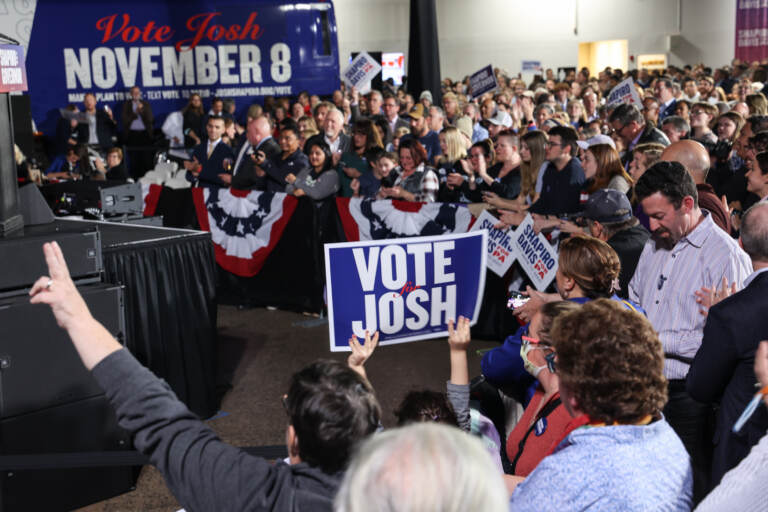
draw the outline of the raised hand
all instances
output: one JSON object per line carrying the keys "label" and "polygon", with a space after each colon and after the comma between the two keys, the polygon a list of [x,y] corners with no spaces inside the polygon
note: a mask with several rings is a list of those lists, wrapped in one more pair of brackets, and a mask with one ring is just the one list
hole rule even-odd
{"label": "raised hand", "polygon": [[700,312],[703,316],[707,316],[710,308],[724,299],[737,292],[736,282],[733,282],[729,288],[727,277],[724,276],[721,283],[721,287],[718,289],[715,283],[711,288],[706,287],[702,287],[700,291],[693,292],[696,297],[696,301],[700,306]]}
{"label": "raised hand", "polygon": [[39,303],[48,304],[51,308],[59,326],[65,329],[69,329],[80,319],[88,320],[92,318],[86,305],[70,276],[62,251],[56,242],[43,244],[43,251],[50,276],[42,276],[35,283],[29,293],[31,303],[35,304]]}
{"label": "raised hand", "polygon": [[357,337],[353,334],[349,340],[349,344],[352,351],[347,361],[349,367],[364,377],[368,378],[364,368],[364,364],[373,353],[378,343],[379,337],[379,332],[375,331],[373,338],[366,329],[365,336],[365,342],[362,346]]}
{"label": "raised hand", "polygon": [[454,323],[453,319],[448,319],[448,329],[449,333],[448,342],[451,350],[464,351],[467,349],[471,340],[469,319],[463,316],[459,316],[458,321],[454,328]]}

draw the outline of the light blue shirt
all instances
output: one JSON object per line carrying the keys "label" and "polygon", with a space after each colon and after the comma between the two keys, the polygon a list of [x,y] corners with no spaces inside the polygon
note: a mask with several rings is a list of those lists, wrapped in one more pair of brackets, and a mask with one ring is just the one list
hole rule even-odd
{"label": "light blue shirt", "polygon": [[555,511],[559,512],[580,511],[690,511],[692,491],[692,471],[687,453],[681,441],[666,421],[662,419],[649,425],[642,426],[628,425],[578,428],[569,434],[560,444],[553,454],[544,458],[530,475],[518,485],[510,500],[510,509],[518,512],[533,511]]}
{"label": "light blue shirt", "polygon": [[479,123],[475,123],[473,127],[472,140],[473,144],[479,141],[485,140],[485,139],[489,138],[489,134],[488,130],[482,127]]}

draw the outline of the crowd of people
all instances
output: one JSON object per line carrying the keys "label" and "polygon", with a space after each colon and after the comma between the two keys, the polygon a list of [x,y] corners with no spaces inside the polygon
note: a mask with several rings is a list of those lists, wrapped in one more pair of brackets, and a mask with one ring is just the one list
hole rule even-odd
{"label": "crowd of people", "polygon": [[[498,90],[473,99],[467,81],[444,80],[441,102],[425,91],[416,100],[403,89],[361,95],[353,89],[336,91],[327,101],[303,92],[294,104],[284,97],[250,107],[242,126],[232,116],[232,105],[216,100],[207,115],[195,95],[183,111],[187,177],[194,184],[306,195],[319,204],[338,196],[428,202],[484,203],[498,215],[500,229],[519,225],[530,213],[536,230],[559,244],[558,270],[551,293],[526,287],[527,301],[513,309],[522,326],[482,358],[482,375],[472,379],[468,372],[469,320],[448,321],[451,372],[445,392],[421,391],[406,395],[397,413],[400,427],[382,432],[381,411],[364,366],[376,349],[378,333],[351,339],[348,364],[321,360],[295,373],[286,396],[288,461],[271,464],[221,442],[92,318],[71,280],[57,244],[44,246],[49,272],[31,290],[32,301],[47,303],[115,407],[121,425],[133,432],[135,446],[149,455],[182,505],[191,509],[378,510],[721,510],[724,504],[743,510],[764,510],[768,410],[762,406],[740,419],[755,394],[755,378],[768,394],[768,336],[768,103],[761,91],[768,78],[768,66],[735,61],[728,68],[670,67],[663,72],[604,70],[593,77],[586,68],[556,79],[550,71],[528,85],[497,70]],[[605,102],[611,88],[631,76],[643,104]],[[125,107],[137,116],[126,126],[136,132],[145,107]]]}

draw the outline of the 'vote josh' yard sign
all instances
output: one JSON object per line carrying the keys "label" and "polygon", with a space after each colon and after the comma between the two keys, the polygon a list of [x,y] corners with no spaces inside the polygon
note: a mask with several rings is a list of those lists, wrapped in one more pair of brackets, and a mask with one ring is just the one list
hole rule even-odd
{"label": "'vote josh' yard sign", "polygon": [[331,351],[349,351],[348,340],[353,333],[363,339],[367,329],[371,334],[379,330],[381,345],[415,341],[447,335],[447,321],[462,316],[469,318],[474,326],[481,304],[485,278],[487,231],[457,234],[387,240],[329,244],[325,245],[327,295]]}

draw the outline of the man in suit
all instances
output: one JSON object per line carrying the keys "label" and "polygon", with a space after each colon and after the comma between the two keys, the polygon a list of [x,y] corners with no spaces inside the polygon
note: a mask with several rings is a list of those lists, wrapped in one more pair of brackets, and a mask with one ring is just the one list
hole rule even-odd
{"label": "man in suit", "polygon": [[328,144],[333,156],[333,165],[337,165],[340,158],[343,153],[349,151],[351,140],[350,136],[343,132],[344,122],[344,114],[339,109],[331,109],[326,115],[322,135],[324,141]]}
{"label": "man in suit", "polygon": [[140,177],[152,167],[154,154],[153,143],[153,127],[154,117],[150,104],[142,98],[139,86],[133,86],[130,90],[130,98],[123,103],[121,115],[123,134],[128,153],[128,159],[130,166],[130,174],[135,179]]}
{"label": "man in suit", "polygon": [[384,118],[388,126],[385,143],[387,144],[391,143],[395,132],[398,128],[403,127],[410,129],[410,123],[408,119],[401,118],[398,114],[399,110],[399,104],[395,96],[389,94],[385,94],[383,102]]}
{"label": "man in suit", "polygon": [[622,141],[626,150],[622,162],[627,169],[634,155],[633,149],[638,145],[650,142],[658,143],[664,146],[669,146],[670,142],[666,135],[660,130],[648,123],[642,113],[636,105],[629,103],[624,103],[617,106],[610,115],[608,121],[613,131]]}
{"label": "man in suit", "polygon": [[230,187],[243,190],[266,190],[266,174],[256,163],[256,158],[259,151],[263,152],[268,160],[278,158],[281,150],[278,144],[271,135],[272,129],[269,121],[264,115],[249,119],[246,130],[246,139],[240,147],[235,151],[236,157],[233,169],[232,176],[221,176],[223,181],[231,180]]}
{"label": "man in suit", "polygon": [[186,179],[201,186],[214,186],[225,187],[229,184],[221,179],[221,175],[231,173],[231,167],[234,162],[234,154],[231,148],[221,140],[225,127],[224,118],[217,116],[210,116],[206,128],[208,140],[195,147],[193,151],[193,160],[184,163],[187,170]]}
{"label": "man in suit", "polygon": [[654,87],[654,95],[659,101],[659,107],[658,122],[660,123],[667,117],[675,115],[676,106],[677,102],[673,94],[673,83],[671,79],[667,78],[659,78]]}
{"label": "man in suit", "polygon": [[[709,308],[701,346],[694,360],[687,378],[687,390],[694,399],[708,403],[719,402],[714,435],[714,452],[710,486],[716,486],[726,472],[737,465],[765,433],[768,426],[768,410],[761,406],[737,434],[732,431],[732,427],[756,392],[753,370],[755,352],[761,340],[768,338],[768,238],[768,204],[758,203],[748,210],[742,221],[740,244],[751,259],[754,272],[745,279],[743,289]],[[718,300],[709,295],[713,290],[703,289],[706,294],[705,302]],[[719,294],[728,295],[726,283]],[[713,289],[720,283],[713,283]]]}
{"label": "man in suit", "polygon": [[88,121],[84,124],[87,137],[85,141],[90,147],[104,154],[106,150],[114,146],[117,140],[117,133],[116,124],[111,109],[107,106],[102,109],[97,109],[97,101],[96,96],[92,93],[86,93],[83,100],[85,114]]}

